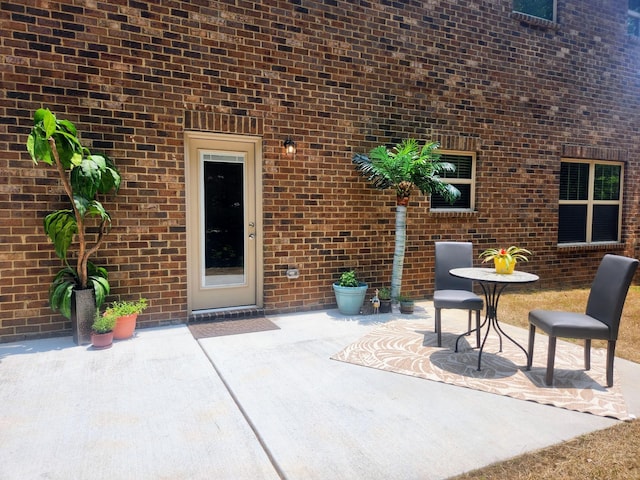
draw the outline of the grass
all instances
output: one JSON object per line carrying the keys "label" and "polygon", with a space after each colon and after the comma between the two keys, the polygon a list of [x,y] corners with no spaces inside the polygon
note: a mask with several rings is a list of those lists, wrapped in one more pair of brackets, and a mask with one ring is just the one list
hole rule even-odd
{"label": "grass", "polygon": [[[527,454],[456,477],[455,480],[567,480],[572,479],[607,480],[636,480],[640,478],[640,420],[634,420],[582,436],[560,444]],[[536,308],[584,312],[589,289],[573,289],[569,290],[505,293],[500,299],[499,313],[500,321],[528,329],[528,311]],[[640,363],[640,286],[632,286],[627,297],[621,322],[615,356]],[[593,341],[593,348],[606,348],[606,342]]]}

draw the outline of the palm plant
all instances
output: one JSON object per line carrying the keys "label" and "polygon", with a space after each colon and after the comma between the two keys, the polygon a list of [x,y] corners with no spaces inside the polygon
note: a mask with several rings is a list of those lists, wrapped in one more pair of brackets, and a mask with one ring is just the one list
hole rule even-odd
{"label": "palm plant", "polygon": [[[42,162],[55,168],[70,203],[70,208],[58,210],[47,215],[44,220],[45,232],[54,244],[56,254],[66,265],[56,275],[49,291],[49,301],[53,311],[59,311],[67,318],[71,318],[71,298],[73,289],[93,289],[97,308],[103,303],[110,290],[106,269],[94,265],[88,258],[99,249],[111,224],[111,217],[95,196],[119,189],[121,179],[120,174],[109,158],[104,155],[91,154],[88,149],[82,146],[78,138],[76,127],[69,120],[59,120],[47,109],[38,109],[34,115],[34,126],[28,138],[27,149],[36,165]],[[93,243],[87,229],[89,217],[96,217],[98,221],[97,234]],[[68,259],[68,250],[76,239],[77,256],[75,268],[70,265]]]}
{"label": "palm plant", "polygon": [[406,216],[408,202],[412,191],[416,188],[424,195],[438,193],[446,200],[452,203],[460,196],[460,191],[440,178],[440,174],[444,172],[451,172],[455,171],[455,166],[448,162],[441,162],[437,152],[438,144],[434,142],[428,142],[422,146],[414,139],[406,139],[392,149],[382,146],[377,147],[370,152],[369,156],[361,154],[355,154],[352,160],[359,172],[370,181],[375,188],[382,190],[390,188],[395,188],[397,197],[395,246],[393,262],[391,286],[391,295],[393,299],[399,295],[401,290],[406,241]]}

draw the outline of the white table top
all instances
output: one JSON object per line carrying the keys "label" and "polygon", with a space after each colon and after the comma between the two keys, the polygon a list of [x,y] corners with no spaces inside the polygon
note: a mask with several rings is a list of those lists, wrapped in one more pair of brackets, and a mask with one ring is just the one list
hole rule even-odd
{"label": "white table top", "polygon": [[462,278],[469,279],[481,282],[504,283],[529,283],[537,281],[540,278],[536,275],[531,273],[516,270],[511,274],[500,274],[496,273],[495,268],[480,268],[472,267],[470,268],[457,268],[450,270],[449,274]]}

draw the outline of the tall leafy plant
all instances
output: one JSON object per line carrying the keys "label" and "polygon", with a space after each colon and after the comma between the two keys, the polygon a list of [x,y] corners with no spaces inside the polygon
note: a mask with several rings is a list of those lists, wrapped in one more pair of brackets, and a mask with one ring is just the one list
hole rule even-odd
{"label": "tall leafy plant", "polygon": [[355,154],[352,160],[359,172],[371,182],[374,187],[381,190],[392,188],[396,190],[397,201],[396,208],[396,220],[395,243],[393,262],[391,286],[391,297],[397,298],[401,291],[406,242],[406,219],[408,202],[412,191],[416,188],[423,194],[439,193],[448,201],[452,203],[461,195],[458,189],[442,180],[440,174],[444,172],[451,172],[455,171],[455,166],[448,162],[442,162],[437,151],[438,144],[434,142],[428,142],[422,146],[414,139],[406,139],[392,149],[382,146],[377,147],[370,152],[369,156],[361,154]]}
{"label": "tall leafy plant", "polygon": [[[74,289],[93,288],[97,307],[102,305],[110,290],[107,270],[93,264],[89,259],[100,247],[111,225],[111,217],[97,198],[97,194],[105,194],[119,189],[121,178],[117,168],[106,155],[93,154],[80,143],[75,125],[71,121],[58,119],[47,109],[38,109],[34,115],[34,126],[28,138],[27,149],[36,165],[43,163],[54,167],[70,202],[70,207],[49,213],[44,220],[44,229],[54,246],[56,254],[65,264],[55,277],[49,291],[49,301],[53,311],[58,311],[68,319],[71,315],[71,297]],[[69,250],[75,243],[75,267],[68,262]],[[92,234],[88,229],[97,223],[97,231]],[[97,221],[89,221],[93,216]]]}

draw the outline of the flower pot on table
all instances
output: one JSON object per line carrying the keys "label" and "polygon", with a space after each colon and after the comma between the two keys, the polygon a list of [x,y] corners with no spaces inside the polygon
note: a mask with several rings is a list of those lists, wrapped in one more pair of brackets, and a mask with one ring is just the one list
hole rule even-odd
{"label": "flower pot on table", "polygon": [[494,258],[494,264],[496,273],[501,274],[512,274],[515,268],[516,264],[516,260],[512,259],[507,265],[507,260],[504,258]]}

